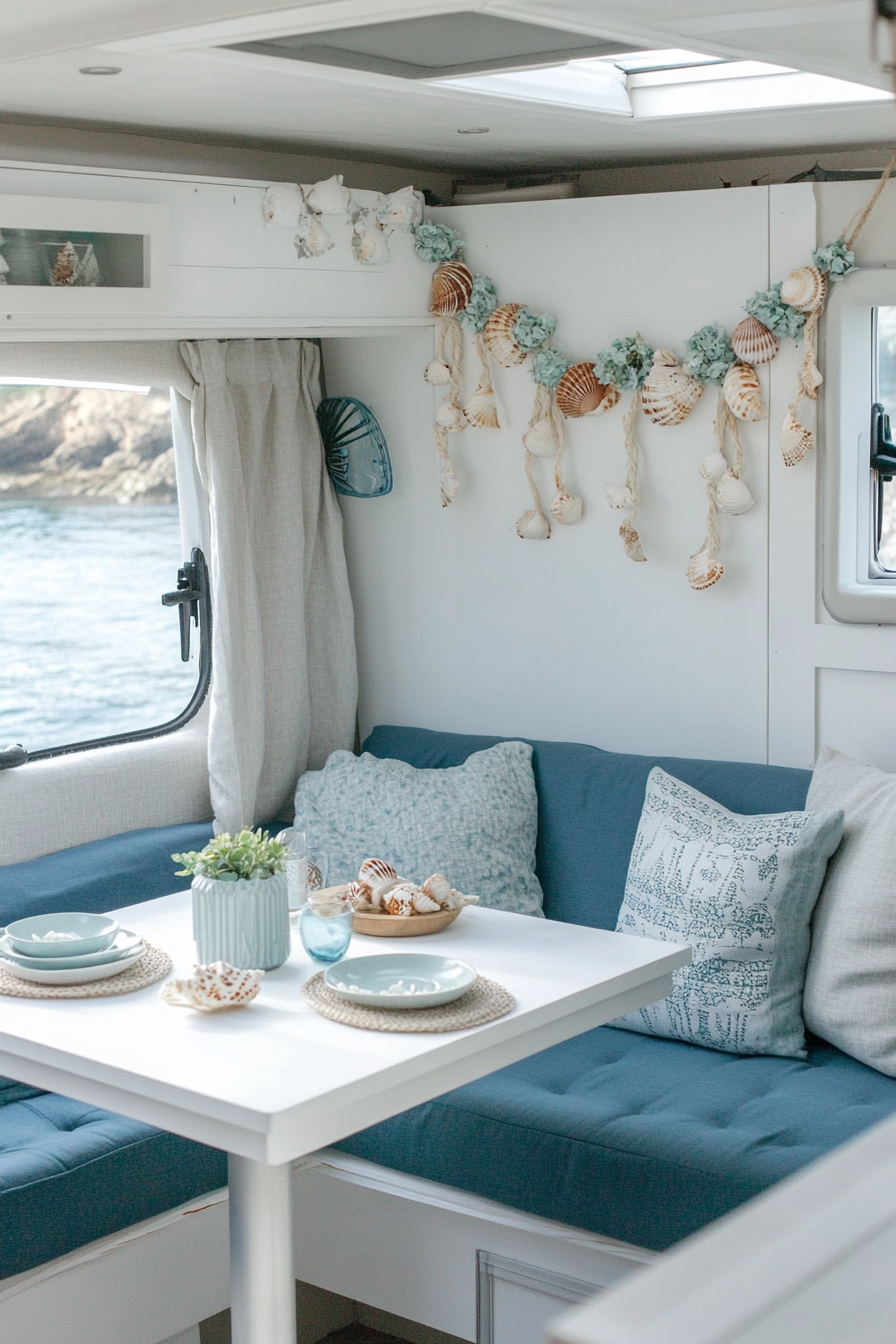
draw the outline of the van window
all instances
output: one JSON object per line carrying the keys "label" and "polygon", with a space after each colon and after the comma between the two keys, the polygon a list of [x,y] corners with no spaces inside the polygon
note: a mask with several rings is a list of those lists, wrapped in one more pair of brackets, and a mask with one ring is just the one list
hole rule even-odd
{"label": "van window", "polygon": [[[873,328],[875,381],[874,401],[882,405],[892,425],[896,425],[896,307],[889,306],[875,308]],[[874,556],[880,568],[888,573],[896,573],[896,476],[889,476],[885,471],[872,472],[869,487],[872,492],[872,507]]]}
{"label": "van window", "polygon": [[197,689],[200,640],[193,639],[188,660],[183,662],[178,604],[163,606],[161,595],[178,587],[178,569],[184,562],[178,504],[169,389],[90,386],[38,379],[0,384],[0,751],[9,743],[22,743],[31,756],[115,738],[149,735],[181,716]]}

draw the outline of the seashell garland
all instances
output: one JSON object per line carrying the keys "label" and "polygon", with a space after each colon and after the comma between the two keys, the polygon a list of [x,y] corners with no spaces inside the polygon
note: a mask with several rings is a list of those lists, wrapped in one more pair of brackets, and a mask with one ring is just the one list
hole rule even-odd
{"label": "seashell garland", "polygon": [[797,268],[781,283],[781,301],[801,312],[811,313],[821,309],[824,304],[827,285],[826,276],[818,267],[810,265]]}
{"label": "seashell garland", "polygon": [[432,277],[432,294],[429,312],[441,316],[454,316],[465,308],[473,290],[474,278],[472,272],[462,261],[450,261],[437,268]]}
{"label": "seashell garland", "polygon": [[450,432],[455,432],[463,429],[467,422],[463,410],[452,398],[450,394],[442,400],[437,409],[435,418],[436,424]]}
{"label": "seashell garland", "polygon": [[702,477],[708,482],[716,484],[729,470],[729,462],[720,449],[716,449],[701,461],[699,470]]}
{"label": "seashell garland", "polygon": [[560,378],[556,387],[556,400],[559,411],[568,419],[604,413],[618,403],[620,394],[612,384],[603,384],[598,380],[592,363],[580,362],[569,367]]}
{"label": "seashell garland", "polygon": [[378,222],[374,211],[364,211],[359,214],[354,223],[351,241],[352,252],[358,262],[365,265],[383,265],[391,259],[387,238]]}
{"label": "seashell garland", "polygon": [[388,232],[395,229],[410,230],[422,221],[424,212],[424,202],[422,194],[409,186],[397,190],[383,197],[377,207],[377,218],[382,228]]}
{"label": "seashell garland", "polygon": [[630,509],[634,507],[635,501],[632,491],[627,485],[615,483],[606,483],[604,487],[608,504],[611,509],[621,511]]}
{"label": "seashell garland", "polygon": [[563,525],[574,525],[581,521],[583,510],[583,502],[580,497],[572,495],[564,488],[559,488],[552,501],[550,507],[551,516],[557,522]]}
{"label": "seashell garland", "polygon": [[305,199],[309,208],[317,214],[330,215],[344,215],[350,213],[352,204],[351,191],[343,185],[343,175],[337,174],[312,186],[305,194]]}
{"label": "seashell garland", "polygon": [[807,454],[814,446],[814,434],[812,430],[804,426],[797,420],[792,407],[789,407],[785,415],[781,429],[780,437],[783,459],[786,466],[794,466],[803,460]]}
{"label": "seashell garland", "polygon": [[317,215],[307,212],[299,217],[294,243],[298,257],[305,257],[312,258],[321,256],[335,245],[333,240]]}
{"label": "seashell garland", "polygon": [[463,413],[467,422],[474,428],[500,428],[497,406],[494,392],[491,386],[477,388],[463,409]]}
{"label": "seashell garland", "polygon": [[550,522],[540,508],[533,508],[523,513],[515,524],[517,534],[522,540],[545,540],[551,537],[551,527]]}
{"label": "seashell garland", "polygon": [[645,415],[655,424],[663,426],[672,426],[683,422],[703,394],[703,385],[679,364],[674,354],[667,350],[657,350],[654,355],[653,365],[646,378],[641,394],[642,404]]}
{"label": "seashell garland", "polygon": [[206,965],[195,965],[193,978],[169,980],[161,989],[160,996],[164,1002],[174,1006],[184,1006],[210,1011],[243,1006],[249,1003],[257,996],[265,972],[261,970],[243,970],[235,968],[225,961],[219,961]]}
{"label": "seashell garland", "polygon": [[495,308],[487,319],[482,333],[484,343],[489,352],[502,367],[509,368],[524,362],[528,353],[515,340],[513,333],[517,315],[523,305],[517,304],[507,304]]}
{"label": "seashell garland", "polygon": [[728,405],[735,416],[744,421],[757,422],[764,417],[760,381],[754,368],[749,364],[738,362],[730,366],[722,385],[723,394]]}
{"label": "seashell garland", "polygon": [[717,499],[718,507],[725,513],[735,516],[745,513],[753,507],[754,501],[752,494],[743,480],[728,470],[721,478],[717,485]]}
{"label": "seashell garland", "polygon": [[619,529],[619,535],[622,540],[625,553],[630,560],[637,562],[646,562],[647,558],[641,546],[639,535],[630,522],[624,522]]}
{"label": "seashell garland", "polygon": [[753,316],[748,316],[735,327],[730,339],[731,346],[737,356],[743,363],[755,366],[773,360],[780,350],[780,342],[771,330],[763,323]]}
{"label": "seashell garland", "polygon": [[560,446],[556,428],[550,416],[544,416],[534,422],[524,434],[521,440],[529,453],[540,457],[552,457],[556,455]]}
{"label": "seashell garland", "polygon": [[722,578],[724,571],[722,563],[712,556],[704,547],[691,556],[687,571],[687,576],[691,587],[696,591],[702,591],[714,585]]}
{"label": "seashell garland", "polygon": [[450,381],[451,373],[448,365],[442,359],[433,359],[424,371],[424,378],[426,382],[433,386],[439,386],[448,385]]}

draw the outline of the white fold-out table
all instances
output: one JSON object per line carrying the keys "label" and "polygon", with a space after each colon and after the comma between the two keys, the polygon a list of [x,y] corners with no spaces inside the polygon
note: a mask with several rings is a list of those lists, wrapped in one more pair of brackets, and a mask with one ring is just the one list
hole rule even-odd
{"label": "white fold-out table", "polygon": [[[294,934],[292,956],[285,966],[266,975],[258,998],[247,1008],[212,1015],[161,1003],[157,986],[122,997],[61,1001],[0,998],[0,1073],[124,1114],[229,1152],[231,1299],[233,1344],[295,1344],[295,1319],[290,1166],[294,1159],[670,993],[672,971],[690,961],[690,948],[479,908],[467,908],[447,931],[412,943],[354,936],[349,956],[405,949],[460,957],[513,992],[517,1008],[506,1018],[465,1032],[418,1035],[362,1031],[321,1018],[301,998],[302,983],[317,971]],[[190,975],[194,959],[189,892],[119,910],[121,921],[173,956],[175,975]]]}

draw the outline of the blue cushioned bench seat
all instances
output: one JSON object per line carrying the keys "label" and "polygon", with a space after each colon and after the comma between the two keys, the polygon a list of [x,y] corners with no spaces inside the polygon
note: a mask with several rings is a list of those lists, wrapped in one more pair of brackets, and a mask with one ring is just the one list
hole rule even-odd
{"label": "blue cushioned bench seat", "polygon": [[[743,1057],[603,1026],[353,1136],[338,1146],[359,1157],[484,1196],[533,1213],[657,1250],[664,1249],[896,1111],[896,1083],[823,1042],[811,1041],[808,1060]],[[548,917],[597,927],[614,928],[650,768],[656,764],[737,812],[753,814],[803,808],[810,775],[805,771],[735,763],[619,755],[576,744],[534,742],[533,762],[539,796],[538,868]],[[364,750],[423,768],[451,767],[500,740],[381,726],[364,743]]]}

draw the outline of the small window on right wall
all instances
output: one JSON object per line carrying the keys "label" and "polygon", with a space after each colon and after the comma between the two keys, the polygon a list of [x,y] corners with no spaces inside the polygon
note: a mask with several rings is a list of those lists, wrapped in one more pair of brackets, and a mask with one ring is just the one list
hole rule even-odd
{"label": "small window on right wall", "polygon": [[873,321],[874,373],[873,405],[879,406],[886,419],[877,424],[880,414],[872,417],[871,457],[878,460],[877,469],[870,469],[872,497],[872,543],[873,559],[882,574],[896,576],[896,460],[893,475],[888,470],[884,454],[877,454],[875,449],[887,447],[886,440],[891,438],[888,425],[896,423],[896,306],[875,308]]}

